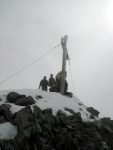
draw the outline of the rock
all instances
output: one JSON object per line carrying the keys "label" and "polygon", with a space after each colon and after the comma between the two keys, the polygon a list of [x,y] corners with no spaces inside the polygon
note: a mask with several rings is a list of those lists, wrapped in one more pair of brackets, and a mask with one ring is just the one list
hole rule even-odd
{"label": "rock", "polygon": [[108,134],[113,134],[113,129],[112,131],[109,125],[103,125],[103,127],[106,131]]}
{"label": "rock", "polygon": [[41,95],[36,95],[36,97],[40,99],[43,98]]}
{"label": "rock", "polygon": [[18,148],[13,146],[15,145],[12,145],[12,143],[9,143],[5,149],[3,150],[16,150]]}
{"label": "rock", "polygon": [[[15,103],[15,104],[20,102],[20,104],[22,99],[25,99],[26,98],[26,95],[21,95],[16,92],[11,92],[7,95],[7,101],[11,103]],[[31,99],[31,95],[30,98],[28,97],[28,99]],[[32,98],[32,99],[34,99]],[[29,101],[29,100],[28,100]],[[18,102],[17,102],[18,101]],[[30,103],[30,102],[29,103]]]}
{"label": "rock", "polygon": [[78,103],[80,106],[84,104],[82,103]]}
{"label": "rock", "polygon": [[82,108],[79,108],[80,111],[83,111]]}
{"label": "rock", "polygon": [[59,119],[55,116],[51,117],[53,118],[53,123],[54,127],[58,127],[60,124],[60,123]]}
{"label": "rock", "polygon": [[7,98],[8,102],[13,103],[15,103],[19,96],[20,95],[16,92],[10,92],[7,96]]}
{"label": "rock", "polygon": [[68,134],[70,133],[66,134],[64,138],[65,138],[65,149],[70,149],[71,147],[72,138],[70,134]]}
{"label": "rock", "polygon": [[57,118],[60,122],[61,126],[66,126],[66,113],[64,111],[60,110],[59,109],[56,116]]}
{"label": "rock", "polygon": [[34,105],[33,108],[34,108],[33,115],[37,118],[40,112],[41,114],[42,110],[36,105]]}
{"label": "rock", "polygon": [[74,115],[75,114],[77,113],[71,109],[67,108],[64,108],[65,110],[70,112],[70,113]]}
{"label": "rock", "polygon": [[7,121],[9,122],[13,125],[15,125],[15,120],[14,120],[12,115],[10,111],[8,110],[4,112],[4,115]]}
{"label": "rock", "polygon": [[45,139],[41,137],[38,137],[37,140],[36,145],[38,150],[52,150],[50,148],[46,143]]}
{"label": "rock", "polygon": [[93,117],[91,114],[90,119],[94,119],[94,115]]}
{"label": "rock", "polygon": [[84,145],[84,149],[89,150],[97,150],[96,147],[95,143],[90,140],[89,140],[87,141],[86,141]]}
{"label": "rock", "polygon": [[64,111],[60,110],[59,111],[58,109],[57,116],[65,116],[66,118],[66,113]]}
{"label": "rock", "polygon": [[32,96],[28,96],[28,97],[22,99],[18,99],[15,103],[17,105],[23,106],[35,104],[36,103],[34,99],[33,100]]}
{"label": "rock", "polygon": [[109,119],[111,118],[105,117],[101,119],[101,122],[106,125],[109,125],[112,130],[113,130],[113,120]]}
{"label": "rock", "polygon": [[[98,128],[97,122],[82,122],[80,113],[74,113],[74,115],[68,116],[64,115],[66,114],[60,110],[58,111],[57,116],[53,116],[51,112],[51,109],[45,109],[44,111],[40,110],[38,106],[34,106],[35,114],[33,111],[33,114],[30,106],[27,106],[15,114],[15,120],[18,130],[18,134],[15,138],[14,140],[8,141],[1,141],[0,144],[3,148],[3,150],[34,150],[63,150],[73,150],[75,149],[80,150],[84,149],[85,150],[106,150],[112,150],[113,148],[113,135],[112,131],[109,126],[104,125],[100,122],[102,124],[100,128]],[[1,110],[2,110],[6,111],[2,105]],[[38,115],[36,113],[37,111]]]}
{"label": "rock", "polygon": [[18,99],[21,99],[26,98],[26,95],[20,95],[19,94]]}
{"label": "rock", "polygon": [[46,124],[44,124],[41,126],[43,130],[47,132],[51,132],[51,131],[50,127]]}
{"label": "rock", "polygon": [[4,108],[9,110],[11,107],[11,105],[9,104],[2,104],[2,105]]}
{"label": "rock", "polygon": [[7,122],[6,118],[2,115],[0,115],[0,124]]}
{"label": "rock", "polygon": [[109,146],[108,145],[107,146],[105,142],[101,142],[100,150],[110,150]]}
{"label": "rock", "polygon": [[42,114],[47,115],[52,115],[52,109],[51,108],[47,108],[47,109],[42,110]]}
{"label": "rock", "polygon": [[97,116],[98,118],[98,116],[100,112],[99,112],[92,107],[87,107],[87,111],[89,111],[90,112],[92,116]]}
{"label": "rock", "polygon": [[75,123],[83,121],[82,120],[81,115],[79,113],[75,113],[77,114],[69,116],[67,118],[67,122],[69,125]]}
{"label": "rock", "polygon": [[28,106],[22,109],[18,112],[17,111],[16,117],[15,121],[16,119],[16,123],[18,130],[19,133],[29,127],[33,125],[32,124],[34,121],[34,119],[31,108],[29,107],[31,106]]}
{"label": "rock", "polygon": [[4,113],[4,112],[8,110],[4,107],[2,106],[4,105],[0,105],[0,113]]}
{"label": "rock", "polygon": [[[5,109],[4,105],[0,105],[0,113],[3,117],[4,118],[9,122],[14,125],[15,125],[15,122],[11,113],[7,108],[7,106]],[[5,104],[5,106],[6,106],[6,105]],[[2,121],[3,121],[3,120],[2,119]],[[4,119],[4,121],[5,121],[5,120]]]}
{"label": "rock", "polygon": [[41,127],[37,119],[36,118],[34,122],[32,122],[32,135],[38,134],[42,133],[42,125]]}
{"label": "rock", "polygon": [[17,143],[16,145],[15,140],[8,141],[0,140],[0,146],[1,150],[16,150],[17,148]]}
{"label": "rock", "polygon": [[14,140],[10,141],[5,142],[7,141],[1,141],[0,144],[2,146],[2,150],[31,150],[29,149],[25,149],[27,148],[25,147],[30,148],[29,144],[27,143],[30,137],[31,132],[31,128],[26,128],[28,129],[24,130],[16,136]]}
{"label": "rock", "polygon": [[22,149],[28,140],[29,140],[32,128],[30,127],[25,130],[22,130],[15,138],[17,144],[18,142],[18,149]]}

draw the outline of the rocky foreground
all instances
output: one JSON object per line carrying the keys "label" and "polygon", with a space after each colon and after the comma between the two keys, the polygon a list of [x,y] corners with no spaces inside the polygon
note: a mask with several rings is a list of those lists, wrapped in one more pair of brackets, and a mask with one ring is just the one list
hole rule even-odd
{"label": "rocky foreground", "polygon": [[[7,98],[8,102],[13,103],[17,105],[25,106],[25,108],[24,108],[12,115],[10,111],[11,105],[7,103],[0,105],[0,124],[7,122],[9,122],[13,125],[16,125],[18,129],[18,133],[16,137],[13,139],[8,141],[0,140],[0,146],[1,150],[113,150],[113,120],[110,120],[110,118],[103,118],[100,120],[92,122],[83,122],[80,113],[77,113],[70,109],[66,108],[64,108],[72,114],[71,116],[66,116],[66,114],[61,110],[58,111],[56,116],[52,116],[52,110],[51,108],[43,110],[41,110],[37,105],[36,107],[35,102],[31,96],[29,97],[24,96],[26,95],[20,95],[17,93],[8,93]],[[34,111],[32,111],[31,107],[29,106],[34,103]],[[95,115],[94,112],[93,114],[92,112],[92,119]],[[89,110],[91,113],[90,109]]]}

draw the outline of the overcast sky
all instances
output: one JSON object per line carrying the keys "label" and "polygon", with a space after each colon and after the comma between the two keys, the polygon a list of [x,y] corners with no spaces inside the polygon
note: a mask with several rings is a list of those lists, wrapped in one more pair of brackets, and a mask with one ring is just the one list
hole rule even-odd
{"label": "overcast sky", "polygon": [[[64,35],[68,35],[67,49],[69,53],[70,59],[70,67],[67,60],[67,80],[69,84],[69,91],[75,92],[75,95],[87,106],[91,106],[101,112],[100,115],[102,117],[111,117],[113,120],[113,1],[111,0],[31,0],[0,0],[0,83],[6,79],[31,63],[49,51],[60,43],[61,39]],[[40,80],[46,75],[48,80],[50,73],[57,74],[57,72],[61,71],[62,65],[62,47],[60,46],[28,68],[24,70],[12,78],[1,84],[0,85],[0,90],[13,89],[33,88],[34,89],[38,88]],[[71,67],[73,82],[71,79],[70,68]],[[72,81],[74,85],[74,89],[73,91]]]}

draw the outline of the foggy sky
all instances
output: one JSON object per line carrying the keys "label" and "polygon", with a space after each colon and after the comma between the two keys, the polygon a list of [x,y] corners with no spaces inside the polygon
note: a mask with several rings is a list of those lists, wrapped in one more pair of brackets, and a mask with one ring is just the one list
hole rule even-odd
{"label": "foggy sky", "polygon": [[[113,0],[76,0],[72,1],[68,0],[31,0],[33,1],[27,0],[0,0],[0,73],[0,82],[1,82],[17,72],[31,63],[40,57],[59,44],[61,39],[64,35],[68,35],[68,39],[67,46],[69,54],[70,60],[70,67],[67,60],[67,80],[69,84],[69,91],[75,92],[75,95],[87,106],[93,107],[99,111],[101,117],[111,117],[113,120],[113,108],[112,110],[113,102],[113,41]],[[33,88],[34,89],[38,88],[40,80],[46,75],[48,80],[50,74],[53,73],[55,77],[57,72],[61,71],[62,65],[62,47],[60,46],[31,66],[12,78],[5,82],[0,85],[0,90],[13,89]],[[71,68],[72,76],[73,80],[71,80],[70,68]],[[74,89],[73,91],[72,81],[74,85]]]}

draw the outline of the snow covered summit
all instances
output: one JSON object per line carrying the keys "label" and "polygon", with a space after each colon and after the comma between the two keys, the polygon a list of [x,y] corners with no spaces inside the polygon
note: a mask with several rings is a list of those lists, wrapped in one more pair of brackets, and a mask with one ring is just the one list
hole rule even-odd
{"label": "snow covered summit", "polygon": [[[2,104],[6,102],[7,102],[7,97],[6,97],[9,92],[17,92],[19,94],[25,94],[26,96],[30,96],[29,95],[33,97],[36,102],[37,103],[33,104],[39,106],[42,110],[48,108],[52,108],[53,114],[54,115],[56,115],[57,111],[60,110],[64,111],[66,114],[67,115],[71,115],[71,113],[70,112],[65,110],[65,108],[67,108],[71,109],[77,113],[78,112],[82,113],[81,114],[81,117],[83,121],[94,121],[94,119],[90,119],[91,114],[87,111],[87,107],[75,96],[74,96],[71,98],[64,96],[63,96],[59,93],[50,92],[46,92],[38,89],[22,89],[18,90],[12,90],[0,91],[0,97],[1,99],[0,104]],[[10,110],[12,113],[13,114],[23,108],[25,107],[23,106],[19,106],[11,103],[10,105],[13,106],[10,109]],[[36,97],[37,95],[41,95],[42,97],[42,98],[37,100]],[[32,111],[33,109],[32,105],[31,105]]]}

